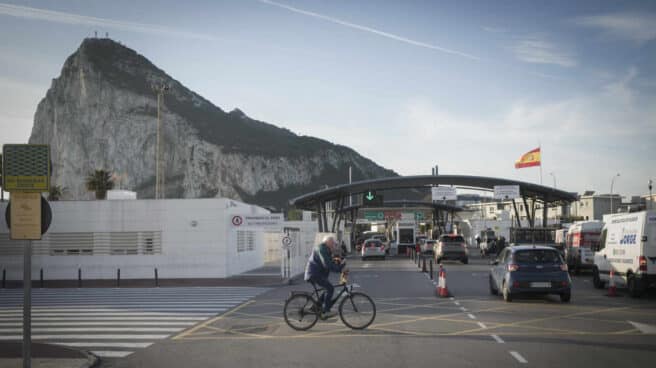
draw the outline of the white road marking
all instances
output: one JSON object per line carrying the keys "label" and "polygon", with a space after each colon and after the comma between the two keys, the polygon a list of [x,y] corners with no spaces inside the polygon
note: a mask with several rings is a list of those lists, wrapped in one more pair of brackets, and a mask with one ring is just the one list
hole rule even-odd
{"label": "white road marking", "polygon": [[632,326],[640,331],[644,334],[656,334],[656,326],[640,323],[629,321],[628,321]]}
{"label": "white road marking", "polygon": [[495,334],[492,334],[491,336],[496,342],[500,344],[504,344],[505,342],[502,338]]}
{"label": "white road marking", "polygon": [[[141,327],[95,327],[87,328],[66,327],[62,328],[32,328],[33,333],[51,333],[74,332],[177,332],[182,330],[185,328],[177,328]],[[22,328],[0,328],[0,333],[18,333],[22,331]]]}
{"label": "white road marking", "polygon": [[457,301],[455,301],[454,304],[458,306],[461,304]]}
{"label": "white road marking", "polygon": [[[151,334],[93,334],[89,335],[85,334],[86,335],[32,335],[32,339],[39,340],[156,340],[168,338],[171,335]],[[17,335],[0,335],[0,341],[17,340],[22,339],[22,334]]]}
{"label": "white road marking", "polygon": [[466,312],[467,312],[467,309],[464,307],[460,307],[461,311]]}
{"label": "white road marking", "polygon": [[523,364],[525,364],[529,362],[517,352],[515,351],[510,351],[509,353],[519,362]]}
{"label": "white road marking", "polygon": [[91,351],[91,353],[99,357],[112,358],[121,358],[126,357],[133,353],[132,351]]}
{"label": "white road marking", "polygon": [[481,322],[476,323],[483,329],[486,329],[487,327],[486,325]]}
{"label": "white road marking", "polygon": [[146,343],[134,342],[135,343],[125,342],[101,342],[55,342],[51,344],[72,347],[93,347],[116,348],[146,348],[154,344],[150,342]]}
{"label": "white road marking", "polygon": [[[31,325],[35,327],[70,326],[136,326],[134,325],[143,326],[191,326],[197,323],[193,321],[189,322],[150,321],[137,321],[125,322],[121,321],[91,322],[73,322],[69,321],[53,322],[35,322],[33,321]],[[3,327],[18,327],[22,326],[22,322],[14,322],[10,323],[0,322],[0,330],[1,332]]]}
{"label": "white road marking", "polygon": [[456,299],[453,297],[448,298],[452,301]]}
{"label": "white road marking", "polygon": [[[208,318],[207,317],[213,315],[208,315],[200,317],[181,317],[177,315],[172,315],[170,316],[151,316],[133,317],[129,316],[119,317],[40,317],[32,318],[32,322],[53,321],[159,321],[157,320],[166,321],[191,321],[190,324],[194,321],[202,321]],[[22,316],[15,316],[17,317],[5,318],[0,318],[0,324],[5,321],[22,321]]]}
{"label": "white road marking", "polygon": [[473,314],[469,313],[468,316],[470,319],[476,319],[476,318]]}

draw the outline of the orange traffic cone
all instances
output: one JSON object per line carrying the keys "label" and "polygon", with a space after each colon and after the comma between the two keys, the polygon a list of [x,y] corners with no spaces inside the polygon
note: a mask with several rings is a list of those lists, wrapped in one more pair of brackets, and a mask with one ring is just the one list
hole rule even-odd
{"label": "orange traffic cone", "polygon": [[438,279],[438,283],[436,291],[439,297],[448,297],[449,293],[446,282],[446,273],[441,264],[440,266]]}
{"label": "orange traffic cone", "polygon": [[617,295],[617,291],[614,279],[614,272],[613,268],[611,268],[609,278],[609,284],[607,296],[612,297],[616,297]]}

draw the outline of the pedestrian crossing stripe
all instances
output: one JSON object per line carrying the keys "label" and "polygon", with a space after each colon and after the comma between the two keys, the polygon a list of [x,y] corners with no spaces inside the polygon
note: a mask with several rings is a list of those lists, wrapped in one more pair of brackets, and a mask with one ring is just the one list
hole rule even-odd
{"label": "pedestrian crossing stripe", "polygon": [[[33,289],[32,328],[32,338],[36,341],[85,349],[100,357],[111,358],[121,358],[132,354],[135,350],[149,347],[157,340],[165,339],[189,329],[248,301],[267,290],[263,288],[243,287],[189,287],[185,288],[113,289]],[[0,290],[0,341],[22,340],[22,290],[16,289]]]}

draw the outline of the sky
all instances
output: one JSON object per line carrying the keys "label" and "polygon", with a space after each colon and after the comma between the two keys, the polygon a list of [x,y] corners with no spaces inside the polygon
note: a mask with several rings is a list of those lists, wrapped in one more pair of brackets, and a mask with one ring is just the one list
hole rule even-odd
{"label": "sky", "polygon": [[627,196],[648,194],[647,181],[656,178],[656,1],[414,1],[339,0],[115,1],[79,0],[21,1],[0,0],[0,144],[27,142],[36,108],[67,58],[86,37],[106,34],[139,52],[176,79],[226,111],[237,107],[253,118],[350,147],[384,167],[403,175],[430,174],[432,166],[439,165],[439,174],[482,175],[540,183],[540,168],[514,169],[514,162],[524,153],[539,146],[542,150],[542,183],[572,192],[591,190],[608,194],[614,176],[614,192]]}

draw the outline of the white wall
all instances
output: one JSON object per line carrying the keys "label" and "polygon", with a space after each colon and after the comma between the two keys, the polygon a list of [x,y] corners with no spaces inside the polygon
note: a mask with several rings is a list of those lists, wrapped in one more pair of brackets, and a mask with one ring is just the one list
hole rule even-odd
{"label": "white wall", "polygon": [[[237,252],[235,233],[228,228],[230,219],[236,214],[267,214],[267,210],[235,201],[218,199],[186,199],[107,201],[67,201],[51,202],[53,221],[48,234],[65,233],[105,233],[150,231],[161,232],[161,254],[115,255],[49,255],[46,241],[34,243],[34,247],[42,250],[33,256],[33,278],[38,278],[39,269],[43,268],[46,279],[76,279],[78,267],[82,269],[83,279],[111,279],[116,277],[116,269],[121,268],[121,279],[154,278],[154,268],[158,268],[159,278],[222,278],[237,274],[262,266],[264,262],[263,231],[255,231],[255,250],[247,252]],[[7,269],[9,280],[22,279],[22,255],[4,255],[0,248],[0,269]],[[9,233],[4,220],[6,202],[0,204],[0,234]]]}

